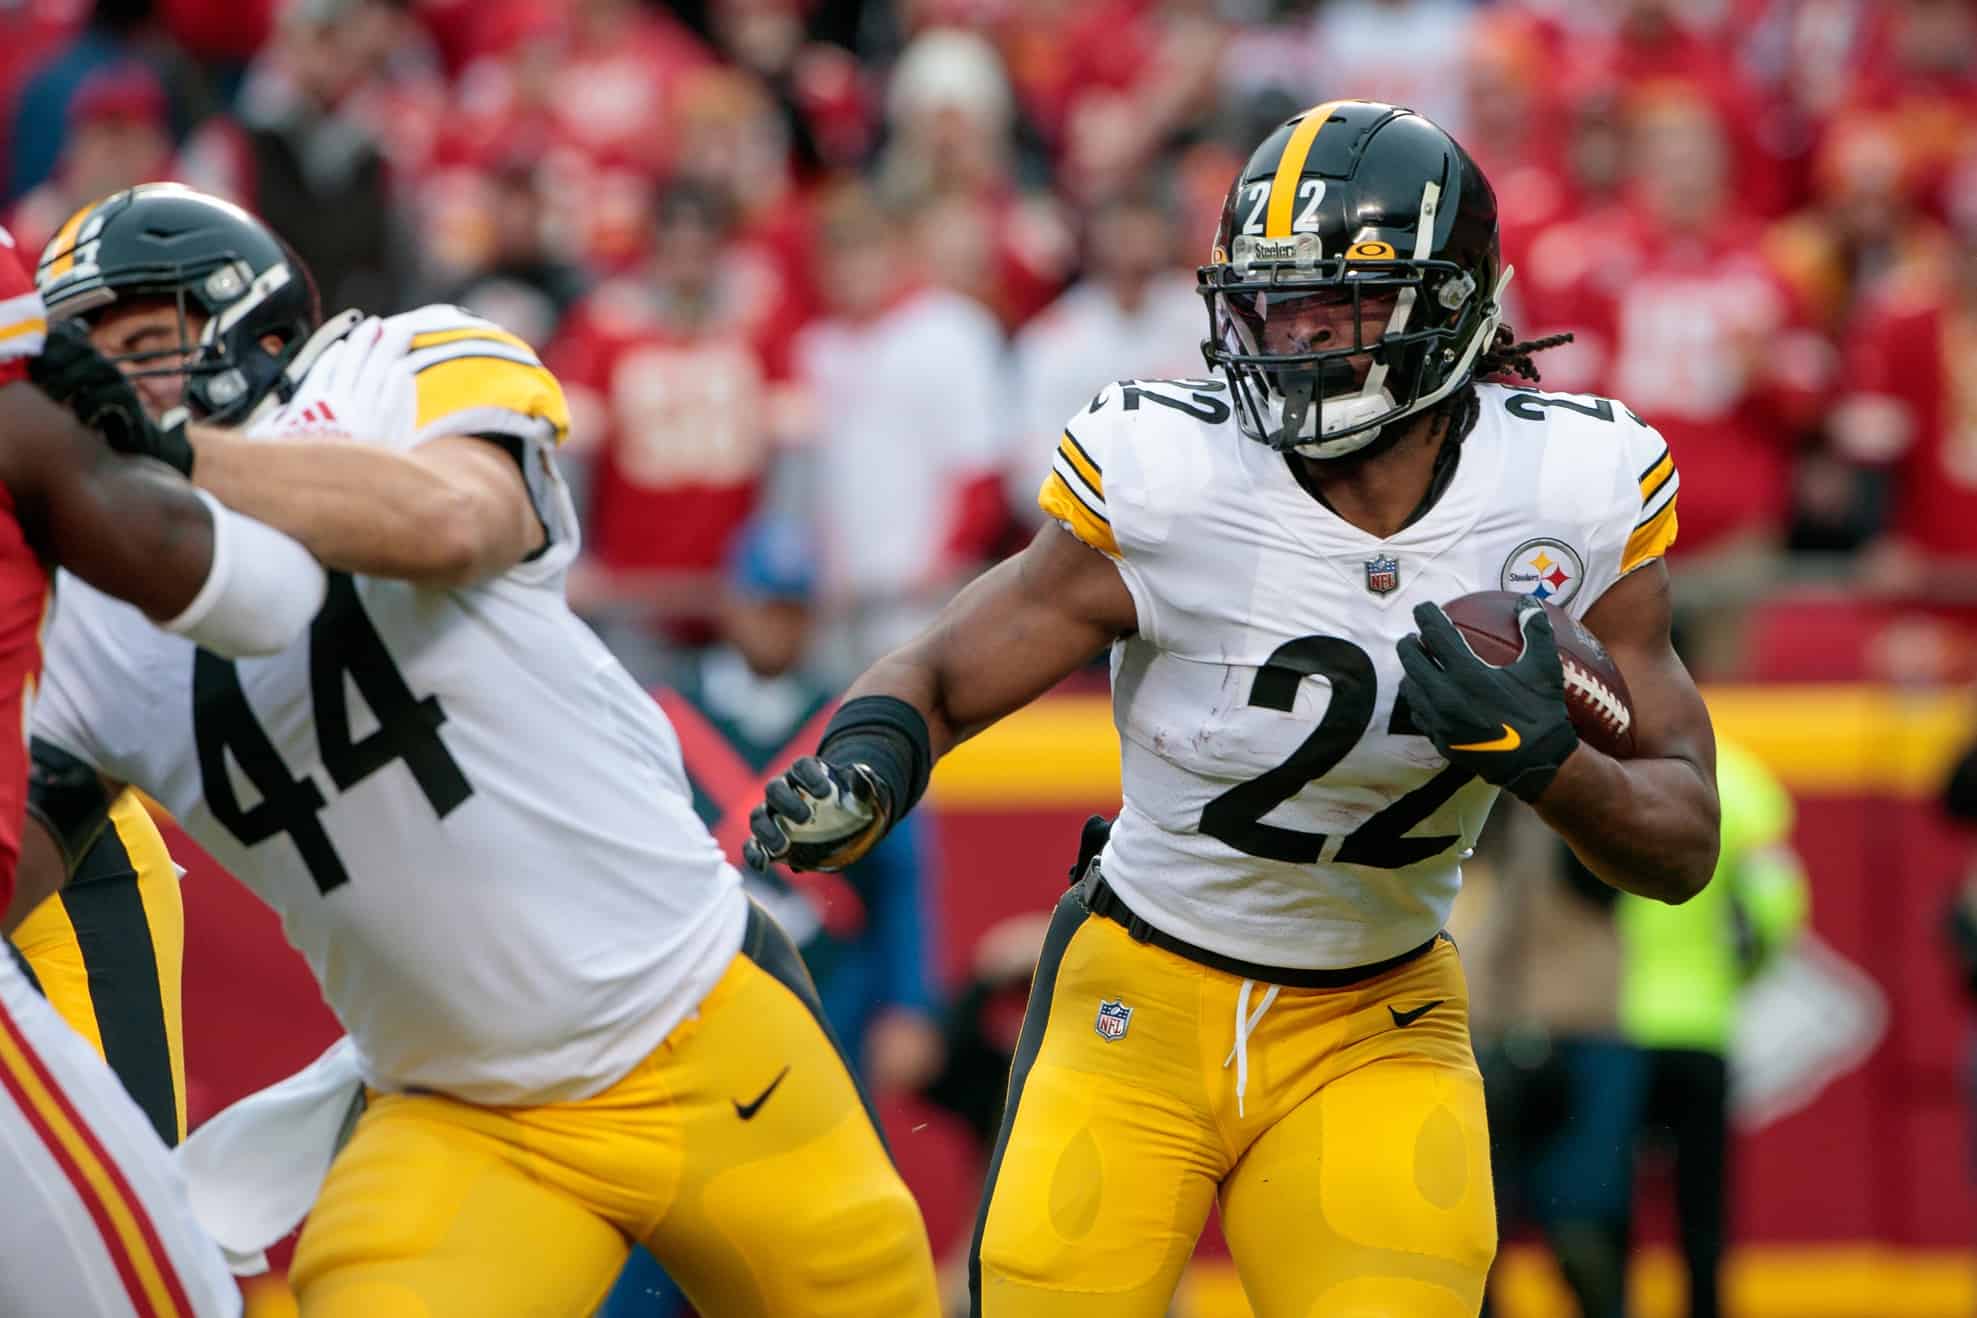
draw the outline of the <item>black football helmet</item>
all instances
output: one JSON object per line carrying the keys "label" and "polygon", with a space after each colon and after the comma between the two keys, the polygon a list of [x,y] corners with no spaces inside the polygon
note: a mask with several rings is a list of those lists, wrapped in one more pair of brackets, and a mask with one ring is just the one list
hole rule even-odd
{"label": "black football helmet", "polygon": [[[284,395],[291,386],[284,372],[321,320],[314,282],[297,256],[270,229],[240,207],[176,183],[154,183],[116,193],[80,209],[58,230],[41,255],[35,278],[51,318],[89,317],[122,298],[151,297],[175,298],[179,312],[179,346],[115,358],[133,374],[184,375],[186,404],[195,416],[223,423],[241,422],[270,394]],[[204,327],[194,333],[188,311],[204,313]],[[262,341],[272,334],[281,345],[272,352]]]}
{"label": "black football helmet", "polygon": [[1283,123],[1253,152],[1227,194],[1210,263],[1198,269],[1198,287],[1211,320],[1203,357],[1227,377],[1242,433],[1274,447],[1321,459],[1339,458],[1371,445],[1390,424],[1435,405],[1469,381],[1476,358],[1495,338],[1506,271],[1501,269],[1495,197],[1479,167],[1449,134],[1413,111],[1374,101],[1337,101],[1319,105]]}

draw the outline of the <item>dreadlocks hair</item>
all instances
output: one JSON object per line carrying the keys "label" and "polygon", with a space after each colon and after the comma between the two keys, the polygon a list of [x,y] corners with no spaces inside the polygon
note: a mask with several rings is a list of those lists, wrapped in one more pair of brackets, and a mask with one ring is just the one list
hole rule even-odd
{"label": "dreadlocks hair", "polygon": [[1441,406],[1448,423],[1446,433],[1457,443],[1467,435],[1479,417],[1480,405],[1474,385],[1477,381],[1509,376],[1521,377],[1534,384],[1540,381],[1539,368],[1532,359],[1535,354],[1574,341],[1574,334],[1567,332],[1519,342],[1510,326],[1499,325],[1488,348],[1479,354],[1473,366],[1470,383],[1450,396]]}
{"label": "dreadlocks hair", "polygon": [[1536,383],[1540,381],[1539,369],[1532,359],[1534,354],[1572,342],[1575,337],[1570,331],[1526,341],[1517,341],[1513,330],[1509,326],[1499,325],[1489,346],[1477,357],[1471,378],[1481,380],[1501,376],[1515,375]]}

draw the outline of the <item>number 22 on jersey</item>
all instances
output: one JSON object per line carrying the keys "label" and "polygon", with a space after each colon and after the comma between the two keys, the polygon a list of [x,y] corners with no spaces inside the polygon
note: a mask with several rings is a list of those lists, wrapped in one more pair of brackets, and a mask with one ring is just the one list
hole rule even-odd
{"label": "number 22 on jersey", "polygon": [[[437,817],[443,819],[473,794],[473,789],[438,733],[446,718],[437,696],[414,697],[362,605],[348,574],[332,574],[326,604],[310,628],[310,701],[322,765],[340,793],[394,761],[403,761]],[[327,801],[314,780],[293,775],[249,706],[235,663],[202,649],[195,654],[193,689],[193,719],[203,795],[215,819],[248,847],[284,833],[292,839],[320,893],[327,894],[350,879],[318,816]],[[346,676],[374,715],[378,728],[361,738],[353,738],[346,694]],[[227,768],[228,753],[261,799],[251,807],[243,807]]]}
{"label": "number 22 on jersey", "polygon": [[[1266,814],[1339,766],[1369,728],[1378,699],[1374,663],[1360,646],[1343,638],[1313,635],[1284,642],[1256,672],[1247,704],[1289,713],[1301,681],[1308,676],[1324,677],[1330,685],[1331,698],[1318,725],[1282,764],[1223,793],[1205,806],[1198,829],[1244,854],[1295,864],[1317,863],[1330,836],[1261,822]],[[1384,869],[1402,869],[1441,853],[1460,839],[1455,835],[1407,836],[1473,779],[1472,772],[1450,765],[1420,786],[1398,798],[1343,838],[1335,862]],[[1397,698],[1387,731],[1394,735],[1419,735],[1403,700]]]}

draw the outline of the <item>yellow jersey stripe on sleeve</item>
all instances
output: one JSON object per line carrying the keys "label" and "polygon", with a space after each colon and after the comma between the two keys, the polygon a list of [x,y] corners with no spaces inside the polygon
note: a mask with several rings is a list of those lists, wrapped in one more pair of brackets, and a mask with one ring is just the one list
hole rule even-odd
{"label": "yellow jersey stripe on sleeve", "polygon": [[420,431],[451,414],[475,409],[494,408],[546,420],[553,426],[557,444],[568,436],[570,425],[568,406],[559,383],[545,368],[494,356],[466,355],[446,359],[422,369],[415,375],[418,405],[416,426]]}
{"label": "yellow jersey stripe on sleeve", "polygon": [[1064,525],[1084,543],[1114,557],[1119,557],[1119,549],[1108,519],[1079,496],[1061,472],[1054,470],[1046,477],[1038,496],[1038,503],[1042,510]]}
{"label": "yellow jersey stripe on sleeve", "polygon": [[411,339],[410,350],[414,351],[466,340],[479,340],[503,343],[533,355],[533,350],[530,345],[516,335],[491,326],[471,326],[456,329],[431,331],[416,335]]}
{"label": "yellow jersey stripe on sleeve", "polygon": [[1059,446],[1059,452],[1070,466],[1094,493],[1103,498],[1102,471],[1089,455],[1067,430]]}
{"label": "yellow jersey stripe on sleeve", "polygon": [[1664,447],[1659,458],[1642,473],[1640,480],[1641,494],[1644,506],[1655,495],[1675,471],[1674,461],[1671,451]]}
{"label": "yellow jersey stripe on sleeve", "polygon": [[1627,542],[1622,555],[1620,570],[1623,575],[1656,558],[1663,556],[1675,540],[1677,533],[1677,519],[1676,500],[1671,497],[1659,511],[1641,523],[1634,531]]}

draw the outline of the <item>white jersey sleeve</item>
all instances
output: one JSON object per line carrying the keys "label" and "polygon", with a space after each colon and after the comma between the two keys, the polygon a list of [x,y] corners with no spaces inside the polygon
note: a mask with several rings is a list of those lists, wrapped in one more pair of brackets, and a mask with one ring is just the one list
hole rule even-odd
{"label": "white jersey sleeve", "polygon": [[522,339],[458,307],[436,304],[388,318],[363,320],[323,353],[290,403],[255,431],[276,438],[320,429],[405,451],[448,436],[479,436],[509,448],[522,470],[532,502],[547,534],[546,548],[510,573],[522,582],[555,578],[576,554],[581,537],[574,504],[552,456],[571,429],[568,406],[559,383]]}
{"label": "white jersey sleeve", "polygon": [[1662,435],[1624,406],[1615,405],[1619,414],[1614,421],[1622,455],[1608,497],[1605,514],[1588,533],[1587,582],[1580,594],[1581,612],[1594,606],[1610,587],[1635,570],[1665,555],[1676,538],[1679,477],[1672,452]]}
{"label": "white jersey sleeve", "polygon": [[1134,600],[1141,639],[1186,651],[1191,630],[1175,625],[1202,589],[1211,591],[1220,563],[1172,544],[1174,524],[1201,504],[1211,475],[1210,454],[1199,442],[1200,427],[1227,419],[1220,381],[1129,381],[1109,385],[1066,424],[1037,498],[1041,509],[1084,543],[1113,557]]}

